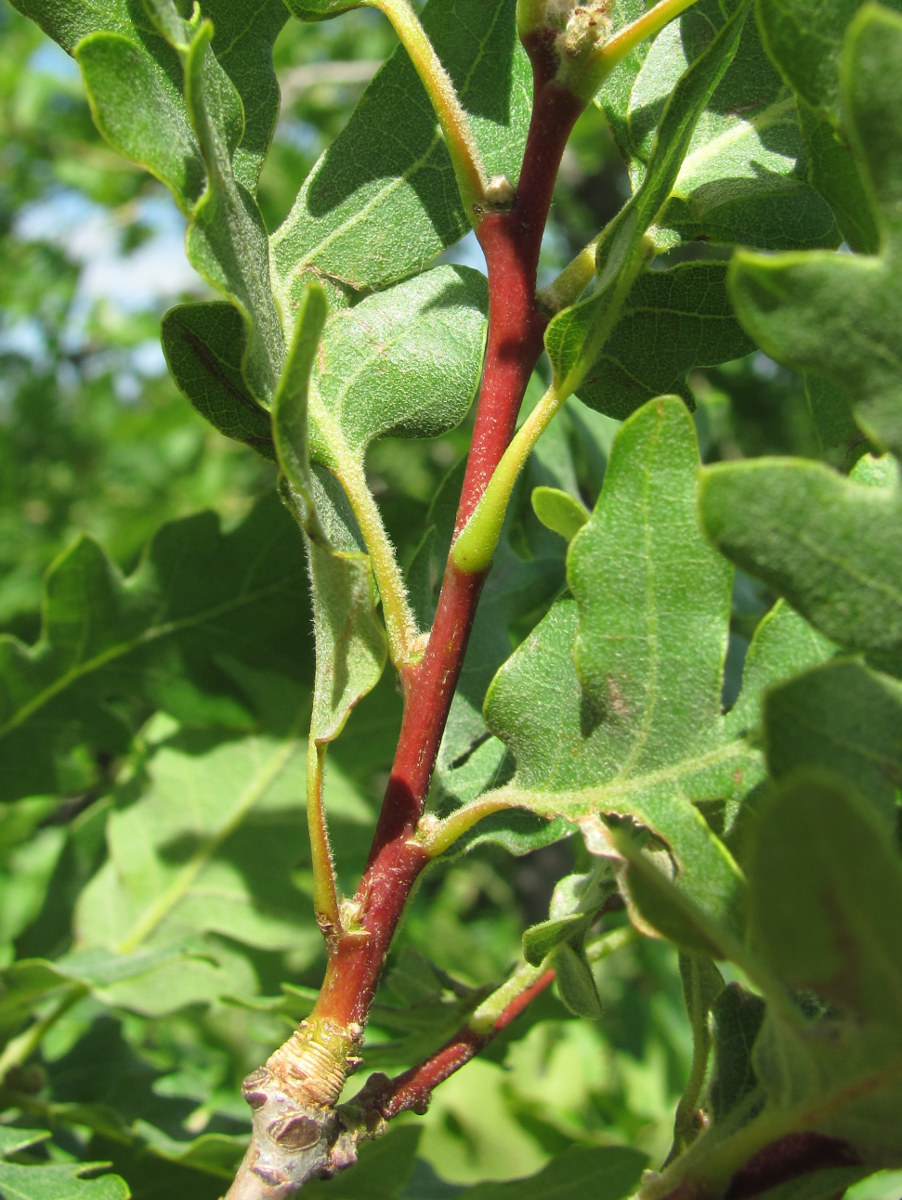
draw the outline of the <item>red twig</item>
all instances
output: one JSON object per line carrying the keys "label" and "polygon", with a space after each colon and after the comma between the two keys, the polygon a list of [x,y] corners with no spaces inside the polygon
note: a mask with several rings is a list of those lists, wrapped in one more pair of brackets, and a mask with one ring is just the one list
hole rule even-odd
{"label": "red twig", "polygon": [[465,1026],[429,1058],[392,1079],[376,1076],[370,1080],[357,1101],[374,1108],[386,1121],[409,1109],[421,1113],[427,1107],[432,1091],[476,1055],[520,1014],[534,998],[550,985],[554,978],[554,971],[548,970],[504,1008],[490,1030],[481,1034]]}
{"label": "red twig", "polygon": [[[485,575],[463,573],[448,561],[434,622],[422,661],[410,675],[397,750],[365,871],[356,894],[357,929],[341,939],[329,962],[324,983],[311,1018],[364,1025],[391,939],[415,881],[429,859],[410,839],[423,812],[450,705],[457,683]],[[522,397],[541,350],[545,320],[535,300],[538,257],[560,158],[582,104],[570,93],[547,81],[545,62],[534,68],[535,100],[517,192],[510,211],[485,214],[476,232],[486,256],[489,285],[489,326],[486,355],[473,438],[455,526],[459,529],[477,504],[514,431]]]}

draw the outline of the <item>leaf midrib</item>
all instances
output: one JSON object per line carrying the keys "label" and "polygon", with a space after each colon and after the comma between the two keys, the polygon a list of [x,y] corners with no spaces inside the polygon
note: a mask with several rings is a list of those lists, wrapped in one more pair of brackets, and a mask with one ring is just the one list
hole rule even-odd
{"label": "leaf midrib", "polygon": [[[192,615],[176,619],[145,630],[136,637],[108,648],[65,672],[28,701],[4,724],[0,726],[0,738],[4,737],[22,724],[69,686],[111,662],[161,638],[204,623],[249,604],[254,604],[280,592],[286,586],[284,578],[266,587],[243,593]],[[26,652],[31,662],[34,663],[34,654]],[[41,650],[46,648],[46,644],[35,648]]]}

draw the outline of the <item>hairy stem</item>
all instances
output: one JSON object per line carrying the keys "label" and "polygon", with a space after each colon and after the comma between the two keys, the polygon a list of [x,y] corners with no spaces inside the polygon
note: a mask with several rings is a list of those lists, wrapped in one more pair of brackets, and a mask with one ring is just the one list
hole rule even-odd
{"label": "hairy stem", "polygon": [[468,119],[453,84],[408,0],[377,0],[378,5],[392,23],[426,90],[437,116],[453,166],[465,212],[471,221],[485,202],[487,178]]}
{"label": "hairy stem", "polygon": [[[449,558],[423,658],[407,669],[404,713],[395,757],[366,868],[352,903],[342,907],[343,929],[329,956],[323,985],[311,1015],[288,1043],[245,1081],[245,1094],[254,1111],[254,1138],[227,1200],[269,1200],[290,1195],[306,1180],[342,1166],[335,1104],[345,1075],[351,1068],[391,941],[415,882],[431,858],[414,837],[425,806],[434,767],[486,572],[464,572]],[[472,444],[457,515],[457,532],[475,509],[512,436],[525,389],[541,350],[545,318],[535,300],[539,251],[561,155],[582,104],[572,93],[554,83],[545,54],[533,53],[534,105],[517,191],[508,209],[483,213],[476,232],[486,257],[489,286],[489,325],[485,363]],[[446,1059],[416,1084],[430,1088],[478,1050],[479,1036],[472,1031],[463,1035],[468,1047],[448,1048]],[[351,1144],[371,1131],[346,1134]]]}

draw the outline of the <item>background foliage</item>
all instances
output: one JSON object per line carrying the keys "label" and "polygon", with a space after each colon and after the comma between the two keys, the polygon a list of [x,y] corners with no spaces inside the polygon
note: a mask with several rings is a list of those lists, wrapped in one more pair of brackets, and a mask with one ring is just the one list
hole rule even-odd
{"label": "background foliage", "polygon": [[[599,263],[626,261],[644,233],[655,242],[655,268],[636,277],[611,336],[531,459],[512,505],[439,761],[434,802],[442,816],[470,803],[496,810],[422,884],[376,1001],[365,1069],[401,1069],[438,1044],[517,957],[554,955],[560,983],[480,1058],[438,1090],[426,1118],[405,1118],[340,1179],[308,1188],[314,1197],[622,1197],[681,1137],[700,1039],[716,1047],[709,1103],[719,1120],[762,1098],[784,1112],[884,1071],[887,1079],[861,1103],[832,1111],[819,1128],[874,1152],[869,1162],[819,1173],[805,1196],[892,1200],[902,1184],[873,1165],[898,1166],[901,866],[898,857],[900,646],[898,251],[902,120],[900,9],[763,0],[743,25],[739,5],[705,0],[622,63],[578,125],[564,162],[540,271],[545,284],[609,220]],[[176,199],[97,134],[74,65],[17,11],[0,7],[0,236],[6,269],[0,281],[0,738],[0,1077],[0,1196],[219,1197],[247,1138],[240,1082],[307,1010],[324,965],[300,811],[314,674],[302,537],[276,495],[266,406],[281,372],[276,306],[245,268],[271,246],[279,301],[290,306],[305,272],[325,281],[338,343],[365,379],[374,359],[351,313],[398,349],[371,413],[323,376],[312,457],[363,468],[410,579],[414,608],[427,615],[448,543],[481,341],[481,265],[441,175],[430,110],[403,55],[391,57],[358,108],[362,89],[396,44],[387,23],[366,10],[304,27],[275,2],[258,4],[256,58],[181,58],[203,96],[225,72],[233,81],[199,145],[173,88],[177,50],[138,60],[171,123],[161,137],[104,119],[128,98],[111,93],[132,18],[110,35],[76,22],[67,28],[108,139],[166,179]],[[351,888],[363,864],[396,733],[401,701],[386,677],[357,706],[328,760],[328,801],[341,881]],[[480,59],[436,0],[423,18],[463,89],[489,169],[514,174],[529,112],[525,60],[494,28]],[[590,971],[585,915],[617,882],[641,932]],[[452,287],[455,343],[426,415],[407,411],[424,338],[448,341],[436,296]],[[604,288],[553,325],[548,348],[556,376],[581,360],[608,298]],[[823,1020],[813,1044],[786,1020],[775,979],[804,994]],[[622,858],[616,881],[587,850],[600,811]],[[257,85],[271,41],[283,108],[263,161],[277,93]],[[217,208],[240,217],[244,259],[218,240]],[[407,95],[403,138],[382,140],[386,106]],[[227,161],[201,212],[192,210],[210,163]],[[318,474],[321,511],[348,525]],[[673,880],[658,871],[664,844],[680,870]],[[180,266],[189,212],[188,253],[204,280]],[[704,955],[727,958],[727,988]],[[440,272],[406,279],[445,251]],[[238,188],[256,192],[257,210],[245,213]]]}

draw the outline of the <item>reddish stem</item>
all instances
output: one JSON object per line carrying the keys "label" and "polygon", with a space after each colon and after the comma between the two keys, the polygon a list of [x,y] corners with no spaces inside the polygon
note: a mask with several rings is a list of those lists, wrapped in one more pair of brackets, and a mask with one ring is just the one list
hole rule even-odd
{"label": "reddish stem", "polygon": [[502,1011],[490,1030],[484,1033],[478,1033],[465,1026],[430,1057],[391,1080],[375,1077],[357,1100],[374,1107],[382,1117],[388,1120],[407,1110],[424,1111],[435,1088],[468,1062],[521,1013],[534,998],[550,985],[554,978],[554,971],[548,970],[509,1003]]}
{"label": "reddish stem", "polygon": [[[449,559],[424,657],[407,679],[404,713],[395,757],[368,861],[355,897],[357,926],[342,937],[330,958],[322,989],[311,1017],[343,1026],[365,1023],[389,945],[411,891],[429,857],[411,839],[424,808],[443,732],[458,679],[485,574],[464,574]],[[511,210],[484,215],[476,232],[486,258],[489,287],[489,326],[485,362],[473,438],[456,519],[458,531],[475,507],[512,436],[526,386],[540,354],[546,319],[536,305],[536,275],[540,248],[561,155],[582,104],[573,95],[548,81],[546,60],[534,54],[534,104],[517,192]]]}

